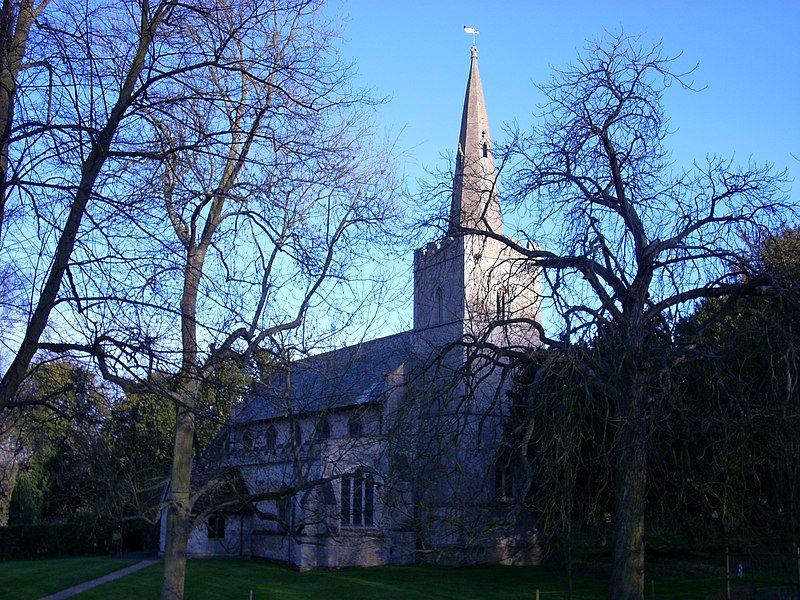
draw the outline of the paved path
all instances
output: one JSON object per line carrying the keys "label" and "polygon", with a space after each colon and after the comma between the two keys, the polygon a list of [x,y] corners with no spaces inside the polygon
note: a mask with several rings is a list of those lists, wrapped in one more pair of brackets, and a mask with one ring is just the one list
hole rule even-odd
{"label": "paved path", "polygon": [[127,567],[110,573],[103,576],[71,587],[39,599],[42,600],[62,600],[74,596],[97,586],[123,577],[147,567],[159,561],[156,559],[147,559]]}

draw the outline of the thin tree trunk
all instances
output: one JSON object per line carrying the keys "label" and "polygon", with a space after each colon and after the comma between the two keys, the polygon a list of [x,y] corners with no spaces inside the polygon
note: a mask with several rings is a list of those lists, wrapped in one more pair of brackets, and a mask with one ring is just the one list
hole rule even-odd
{"label": "thin tree trunk", "polygon": [[616,437],[616,498],[614,518],[612,584],[610,598],[614,600],[642,600],[644,592],[644,514],[647,478],[646,446],[647,436],[646,408],[647,404],[646,384],[639,376],[634,379],[628,397],[620,400],[620,420]]}
{"label": "thin tree trunk", "polygon": [[194,411],[199,391],[199,374],[196,325],[197,298],[206,250],[190,246],[187,251],[187,262],[184,272],[184,285],[181,302],[181,321],[183,356],[181,370],[181,389],[182,403],[178,408],[167,517],[167,534],[162,585],[162,600],[183,600],[188,539],[192,528],[192,507],[190,501],[192,465],[195,425]]}
{"label": "thin tree trunk", "polygon": [[194,428],[194,414],[187,408],[181,407],[178,412],[171,477],[170,493],[168,500],[167,526],[162,593],[162,600],[182,600],[184,596],[184,589],[186,562],[186,554],[191,526],[190,486]]}

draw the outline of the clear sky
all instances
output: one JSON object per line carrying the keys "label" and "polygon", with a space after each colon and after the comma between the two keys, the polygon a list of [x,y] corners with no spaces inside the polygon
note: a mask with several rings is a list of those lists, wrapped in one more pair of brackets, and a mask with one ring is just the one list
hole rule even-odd
{"label": "clear sky", "polygon": [[665,98],[665,111],[675,132],[668,142],[677,165],[686,165],[709,154],[731,156],[744,164],[749,158],[787,169],[793,199],[800,201],[800,0],[770,1],[697,0],[690,2],[596,1],[592,2],[448,1],[334,0],[325,11],[334,31],[342,37],[341,50],[344,58],[355,62],[361,85],[390,100],[378,110],[378,125],[398,141],[402,168],[413,190],[416,178],[426,178],[425,169],[443,168],[442,156],[455,151],[468,69],[471,37],[463,32],[464,24],[478,29],[479,63],[495,142],[502,142],[504,124],[516,120],[525,128],[533,124],[532,114],[542,99],[534,84],[547,82],[554,67],[566,66],[584,47],[587,40],[603,36],[604,30],[642,36],[645,42],[661,41],[666,54],[683,53],[677,66],[688,68],[700,63],[692,78],[701,92],[670,91]]}
{"label": "clear sky", "polygon": [[800,0],[754,2],[696,0],[692,2],[597,1],[593,2],[443,1],[334,0],[327,12],[343,40],[342,53],[356,63],[360,82],[391,101],[380,109],[379,121],[390,133],[399,134],[399,147],[406,151],[405,169],[412,176],[456,146],[472,38],[461,30],[465,24],[479,29],[480,66],[495,140],[502,137],[502,124],[514,120],[530,125],[532,113],[541,98],[533,84],[546,82],[555,67],[564,66],[584,47],[585,41],[622,28],[627,34],[642,34],[645,40],[662,41],[666,53],[684,53],[679,65],[688,67],[700,63],[693,80],[705,90],[695,93],[681,91],[668,95],[666,111],[676,132],[671,143],[677,156],[702,158],[708,153],[732,155],[744,161],[749,157],[787,167],[795,180],[800,176]]}

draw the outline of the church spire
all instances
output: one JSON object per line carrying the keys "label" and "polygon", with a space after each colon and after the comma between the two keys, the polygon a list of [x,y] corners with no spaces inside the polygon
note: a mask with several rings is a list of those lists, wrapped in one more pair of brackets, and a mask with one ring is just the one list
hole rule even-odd
{"label": "church spire", "polygon": [[453,184],[453,193],[449,229],[451,235],[456,234],[461,227],[465,228],[487,230],[502,234],[502,218],[495,188],[496,176],[494,167],[488,117],[478,66],[478,48],[473,45],[471,49],[471,63],[464,103]]}

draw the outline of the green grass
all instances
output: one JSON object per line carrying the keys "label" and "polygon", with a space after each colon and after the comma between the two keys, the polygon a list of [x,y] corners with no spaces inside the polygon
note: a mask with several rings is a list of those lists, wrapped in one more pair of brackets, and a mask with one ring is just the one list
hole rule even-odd
{"label": "green grass", "polygon": [[[290,568],[247,559],[193,559],[187,564],[186,600],[223,599],[248,599],[252,589],[254,600],[296,600],[308,598],[357,600],[374,599],[481,599],[500,598],[532,600],[539,588],[541,600],[561,600],[567,597],[564,571],[556,565],[532,567],[511,567],[487,565],[458,568],[424,565],[390,566],[300,573]],[[124,567],[132,562],[100,557],[0,562],[0,598],[36,598]],[[655,596],[658,600],[705,599],[721,594],[723,581],[713,557],[685,554],[679,557],[658,557],[648,562],[645,598],[651,598],[651,577],[655,579]],[[157,564],[79,595],[78,599],[157,600],[160,596],[162,563]],[[609,562],[606,557],[595,557],[591,561],[577,564],[574,585],[574,600],[603,600],[607,597]]]}
{"label": "green grass", "polygon": [[41,597],[123,568],[138,561],[96,556],[94,557],[83,557],[10,561],[0,561],[0,598],[13,598],[17,600],[37,599]]}
{"label": "green grass", "polygon": [[[254,600],[344,599],[349,600],[384,599],[494,599],[499,597],[511,599],[532,599],[537,588],[541,591],[541,600],[550,600],[563,597],[563,577],[542,567],[507,567],[495,565],[455,568],[421,565],[346,569],[334,572],[318,571],[299,573],[289,568],[260,562],[240,559],[194,559],[187,563],[186,599],[247,599],[252,589]],[[161,565],[157,564],[124,578],[96,588],[78,596],[81,600],[113,598],[119,600],[129,598],[139,600],[158,599],[160,590]],[[605,597],[605,584],[582,580],[577,588],[576,600],[586,600]]]}

